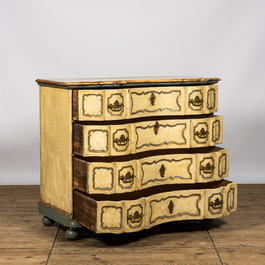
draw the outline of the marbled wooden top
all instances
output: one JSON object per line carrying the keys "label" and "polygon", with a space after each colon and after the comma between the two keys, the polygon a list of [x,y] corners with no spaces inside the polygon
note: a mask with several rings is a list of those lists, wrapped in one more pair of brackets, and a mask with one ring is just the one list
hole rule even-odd
{"label": "marbled wooden top", "polygon": [[120,77],[114,78],[116,77],[106,78],[66,78],[44,79],[37,79],[36,82],[40,84],[44,84],[54,86],[70,87],[68,88],[79,86],[102,86],[113,87],[120,86],[127,87],[125,86],[144,85],[144,86],[153,84],[157,85],[162,84],[166,85],[169,84],[173,85],[174,83],[179,85],[183,84],[184,85],[193,84],[191,85],[209,84],[216,83],[222,79],[216,78],[195,77],[185,76],[151,76],[147,77]]}

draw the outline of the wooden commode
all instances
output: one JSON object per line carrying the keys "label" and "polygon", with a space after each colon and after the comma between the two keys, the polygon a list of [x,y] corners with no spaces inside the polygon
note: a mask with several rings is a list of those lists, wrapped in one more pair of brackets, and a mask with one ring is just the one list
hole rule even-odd
{"label": "wooden commode", "polygon": [[38,211],[43,215],[43,225],[52,225],[55,221],[67,227],[66,235],[69,240],[78,238],[78,228],[85,227],[97,233],[119,233],[139,231],[162,223],[179,220],[215,218],[230,214],[237,209],[237,184],[224,180],[229,175],[229,150],[214,146],[223,142],[223,117],[212,114],[218,109],[218,78],[207,78],[171,76],[165,77],[112,78],[92,79],[37,79],[40,89],[40,125],[41,195]]}

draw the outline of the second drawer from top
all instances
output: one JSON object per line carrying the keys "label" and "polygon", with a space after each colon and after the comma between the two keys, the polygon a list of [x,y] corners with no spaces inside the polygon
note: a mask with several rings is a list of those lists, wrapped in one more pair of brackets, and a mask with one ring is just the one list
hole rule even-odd
{"label": "second drawer from top", "polygon": [[223,133],[223,120],[222,116],[213,116],[211,117],[196,119],[177,119],[153,121],[142,122],[138,122],[130,124],[106,125],[92,125],[74,124],[74,153],[85,157],[92,156],[115,156],[133,154],[145,151],[165,149],[202,147],[213,146],[222,143]]}

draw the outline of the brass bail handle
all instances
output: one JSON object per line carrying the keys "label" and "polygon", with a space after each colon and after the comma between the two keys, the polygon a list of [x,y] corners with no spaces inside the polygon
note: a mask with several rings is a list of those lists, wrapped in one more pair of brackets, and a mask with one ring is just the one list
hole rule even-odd
{"label": "brass bail handle", "polygon": [[116,112],[121,111],[124,106],[124,104],[123,103],[119,103],[119,101],[117,100],[115,100],[114,104],[109,104],[108,107],[109,108],[113,111]]}
{"label": "brass bail handle", "polygon": [[135,178],[135,176],[133,173],[132,175],[130,171],[129,171],[124,175],[126,176],[123,175],[118,178],[123,181],[125,183],[132,183],[134,178]]}
{"label": "brass bail handle", "polygon": [[203,103],[203,99],[201,98],[197,95],[194,99],[190,99],[189,102],[191,104],[194,106],[201,106]]}
{"label": "brass bail handle", "polygon": [[115,143],[120,146],[124,146],[127,145],[130,139],[129,138],[124,136],[124,134],[123,134],[119,137],[121,138],[118,138],[114,139],[114,143]]}
{"label": "brass bail handle", "polygon": [[221,209],[222,208],[222,204],[224,203],[222,199],[221,200],[218,198],[216,198],[215,201],[212,201],[208,204],[214,209]]}
{"label": "brass bail handle", "polygon": [[213,172],[215,167],[213,166],[215,165],[211,165],[209,162],[205,165],[207,166],[201,166],[200,169],[201,170],[205,173],[207,174],[208,173],[212,173]]}
{"label": "brass bail handle", "polygon": [[195,134],[196,135],[200,138],[203,139],[208,137],[209,132],[207,131],[203,128],[202,127],[200,131],[196,131]]}
{"label": "brass bail handle", "polygon": [[136,210],[132,216],[132,214],[128,215],[127,219],[133,223],[137,223],[141,222],[142,219],[144,215],[137,210]]}

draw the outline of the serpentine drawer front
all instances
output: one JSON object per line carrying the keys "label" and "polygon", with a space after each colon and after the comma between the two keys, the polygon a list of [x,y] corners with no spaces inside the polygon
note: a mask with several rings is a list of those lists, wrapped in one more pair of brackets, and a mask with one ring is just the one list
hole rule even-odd
{"label": "serpentine drawer front", "polygon": [[223,141],[223,117],[214,115],[218,108],[218,78],[185,77],[173,76],[168,77],[115,78],[89,79],[37,79],[40,89],[40,152],[41,178],[39,211],[43,216],[43,225],[52,225],[55,221],[67,227],[66,237],[73,240],[78,238],[78,228],[85,227],[97,233],[118,233],[139,231],[165,222],[192,219],[215,218],[227,215],[236,210],[237,204],[237,185],[225,180],[229,174],[229,150],[215,146]]}
{"label": "serpentine drawer front", "polygon": [[159,185],[185,183],[208,182],[217,181],[228,176],[229,170],[229,150],[218,148],[209,148],[199,153],[195,148],[194,153],[188,153],[184,154],[180,153],[160,155],[126,161],[106,162],[89,162],[79,158],[74,158],[73,164],[74,166],[74,187],[89,194],[94,194],[98,193],[111,194],[129,192]]}
{"label": "serpentine drawer front", "polygon": [[237,185],[228,181],[223,181],[206,187],[201,184],[196,186],[188,185],[181,185],[175,186],[173,191],[167,188],[159,188],[151,190],[139,192],[133,196],[130,194],[124,194],[123,199],[116,195],[103,196],[97,195],[91,196],[83,194],[78,191],[74,192],[74,218],[79,222],[93,231],[99,233],[115,233],[132,232],[146,229],[159,224],[171,221],[182,220],[210,218],[215,218],[227,215],[236,210],[237,204]]}
{"label": "serpentine drawer front", "polygon": [[223,125],[223,120],[221,116],[213,116],[213,117],[198,119],[181,119],[140,122],[130,124],[114,125],[90,125],[74,124],[73,130],[74,132],[74,152],[79,155],[86,156],[112,156],[132,154],[145,151],[161,149],[184,148],[198,147],[213,146],[222,142],[223,135],[222,131]]}
{"label": "serpentine drawer front", "polygon": [[73,90],[74,106],[73,112],[75,120],[84,121],[94,120],[92,121],[113,120],[128,119],[140,117],[145,117],[165,115],[195,115],[212,113],[217,111],[218,105],[217,99],[218,93],[217,85],[211,85],[207,86],[189,86],[185,87],[181,86],[159,87],[145,87],[125,89],[86,90]]}

